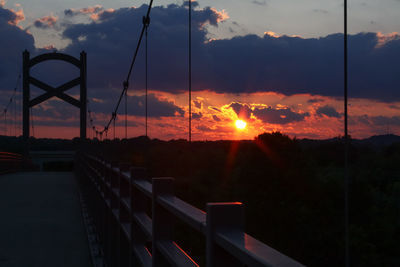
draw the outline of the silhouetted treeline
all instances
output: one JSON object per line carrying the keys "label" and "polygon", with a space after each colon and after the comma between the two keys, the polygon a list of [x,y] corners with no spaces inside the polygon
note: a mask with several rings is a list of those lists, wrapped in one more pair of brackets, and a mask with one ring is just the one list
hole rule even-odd
{"label": "silhouetted treeline", "polygon": [[[78,149],[80,144],[79,138],[74,138],[73,140],[65,139],[57,139],[41,138],[37,138],[31,137],[29,140],[29,145],[28,147],[30,151],[57,151],[61,150],[65,151]],[[4,151],[16,153],[24,153],[26,150],[26,144],[23,139],[22,136],[18,137],[12,136],[0,136],[0,151]]]}
{"label": "silhouetted treeline", "polygon": [[[150,177],[161,177],[170,176],[176,179],[175,188],[177,196],[204,210],[205,203],[219,201],[240,201],[246,204],[246,222],[247,232],[274,248],[309,266],[343,266],[344,250],[344,158],[344,144],[340,138],[324,141],[296,140],[280,133],[264,134],[250,141],[187,142],[183,140],[168,141],[152,140],[142,137],[128,140],[96,142],[90,148],[110,160],[128,162],[133,165],[146,167]],[[350,149],[350,234],[352,266],[400,266],[399,243],[400,236],[400,143],[377,147],[369,142],[355,142]],[[187,232],[181,239],[191,248],[200,246]]]}

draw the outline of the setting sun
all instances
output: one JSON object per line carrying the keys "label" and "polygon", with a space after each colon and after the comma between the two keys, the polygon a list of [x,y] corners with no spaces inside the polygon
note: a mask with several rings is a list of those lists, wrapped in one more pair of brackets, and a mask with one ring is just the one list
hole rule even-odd
{"label": "setting sun", "polygon": [[245,121],[241,120],[236,120],[235,123],[236,128],[240,130],[242,130],[246,128],[247,124]]}

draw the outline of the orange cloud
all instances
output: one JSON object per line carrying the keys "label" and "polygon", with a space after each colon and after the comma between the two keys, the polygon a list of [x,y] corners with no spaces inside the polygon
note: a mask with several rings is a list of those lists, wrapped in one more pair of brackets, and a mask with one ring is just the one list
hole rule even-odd
{"label": "orange cloud", "polygon": [[263,35],[267,35],[271,37],[278,38],[282,36],[272,31],[267,31],[263,33],[265,34]]}
{"label": "orange cloud", "polygon": [[[248,94],[222,94],[206,91],[193,92],[192,112],[198,115],[192,122],[192,140],[251,139],[264,132],[279,131],[293,137],[301,138],[324,139],[336,137],[343,134],[343,102],[338,98],[304,94],[287,96],[271,92]],[[355,138],[363,138],[378,134],[385,134],[389,128],[391,133],[400,134],[400,116],[396,116],[400,107],[400,101],[388,104],[365,99],[350,99],[349,111],[350,119],[349,133]],[[149,117],[148,132],[150,137],[167,140],[180,138],[187,139],[188,135],[188,111],[187,94],[174,94],[162,92],[150,92],[165,101],[172,102],[184,111],[184,116],[180,115],[165,117]],[[62,121],[46,115],[39,117],[35,114],[35,137],[55,137],[72,138],[79,135],[79,123],[76,117],[72,116]],[[145,131],[145,118],[141,115],[128,115],[128,131],[129,137],[144,135]],[[243,104],[249,113],[244,119],[247,123],[247,128],[239,132],[235,127],[235,121],[239,116],[231,106],[234,102]],[[102,130],[104,125],[109,119],[109,114],[92,112],[91,115],[98,130]],[[116,136],[122,139],[125,135],[124,116],[118,116],[116,124]],[[263,119],[272,119],[281,122],[300,115],[302,119],[292,120],[286,123],[270,123]],[[108,138],[113,138],[114,128],[108,130]],[[96,134],[88,126],[88,135],[92,137]],[[103,105],[101,98],[92,101]],[[49,107],[43,106],[43,111],[50,112]],[[57,123],[61,125],[52,127],[48,125]],[[140,96],[144,93],[138,92],[135,96]],[[307,112],[309,116],[302,116]],[[150,109],[156,107],[150,105]],[[65,124],[71,125],[66,128]],[[59,130],[61,126],[63,131]]]}
{"label": "orange cloud", "polygon": [[89,12],[89,14],[97,12],[103,9],[104,8],[100,5],[95,5],[95,6],[79,9],[79,12],[84,14],[88,14]]}
{"label": "orange cloud", "polygon": [[18,10],[17,11],[13,9],[10,9],[11,12],[15,15],[12,20],[8,21],[9,24],[15,26],[17,26],[19,23],[20,22],[25,20],[25,17],[23,9],[22,8]]}
{"label": "orange cloud", "polygon": [[210,8],[217,16],[217,21],[218,23],[226,20],[230,18],[228,14],[224,8],[222,11],[219,11],[214,8]]}
{"label": "orange cloud", "polygon": [[44,48],[42,49],[48,50],[52,50],[57,49],[53,46],[55,45],[47,45],[41,48]]}
{"label": "orange cloud", "polygon": [[104,8],[100,5],[94,5],[96,6],[87,7],[79,9],[75,9],[73,8],[65,10],[64,13],[67,16],[71,16],[81,14],[91,14],[100,12]]}
{"label": "orange cloud", "polygon": [[115,12],[115,10],[111,8],[109,9],[103,10],[97,13],[94,13],[90,15],[90,17],[93,21],[97,21],[98,20],[102,17],[104,17],[110,14]]}
{"label": "orange cloud", "polygon": [[400,40],[400,35],[398,32],[394,32],[386,34],[379,32],[378,31],[376,35],[378,40],[376,47],[376,48],[380,48],[384,46],[386,44],[391,41],[398,40]]}
{"label": "orange cloud", "polygon": [[53,27],[56,23],[58,21],[58,17],[56,16],[50,15],[38,19],[34,22],[34,26],[38,28],[46,28]]}

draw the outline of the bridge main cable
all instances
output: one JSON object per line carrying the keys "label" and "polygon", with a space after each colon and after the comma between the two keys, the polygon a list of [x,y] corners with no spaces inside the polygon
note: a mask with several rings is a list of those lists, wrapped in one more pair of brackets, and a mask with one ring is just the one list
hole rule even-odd
{"label": "bridge main cable", "polygon": [[[123,97],[126,93],[126,98],[127,96],[127,91],[129,87],[129,82],[138,53],[147,25],[143,24],[140,36],[133,56],[127,76],[124,82],[123,83],[123,89],[120,95],[115,108],[110,119],[102,131],[101,131],[97,133],[102,134],[108,130],[112,122],[116,119],[117,113]],[[150,2],[144,19],[147,21],[150,21],[150,14],[154,0],[150,0]],[[125,124],[125,128],[127,128],[127,124]]]}

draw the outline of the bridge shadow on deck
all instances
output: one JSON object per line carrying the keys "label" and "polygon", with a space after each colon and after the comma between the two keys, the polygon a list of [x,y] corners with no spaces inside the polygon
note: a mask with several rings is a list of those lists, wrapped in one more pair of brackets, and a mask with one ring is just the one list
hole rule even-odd
{"label": "bridge shadow on deck", "polygon": [[59,173],[49,172],[26,172],[0,176],[0,267],[19,267],[23,266],[36,267],[56,266],[60,267],[67,266],[82,267],[91,266],[89,248],[81,213],[76,181],[73,174],[68,172]]}

